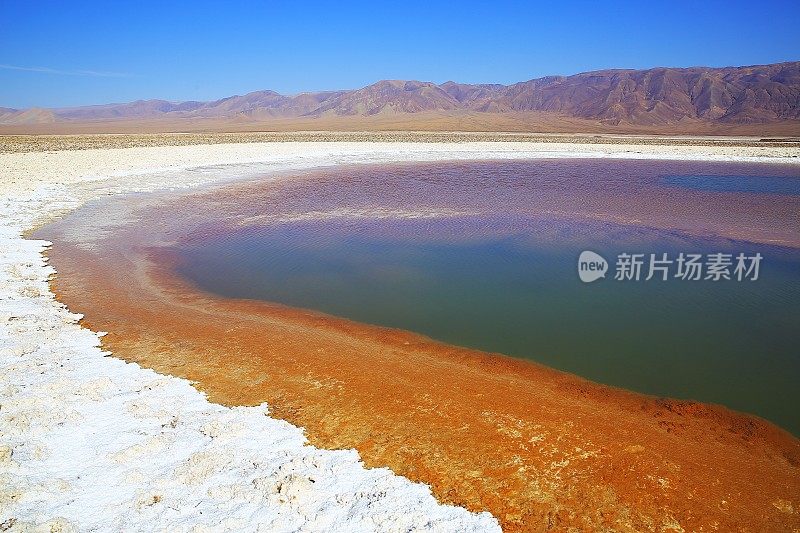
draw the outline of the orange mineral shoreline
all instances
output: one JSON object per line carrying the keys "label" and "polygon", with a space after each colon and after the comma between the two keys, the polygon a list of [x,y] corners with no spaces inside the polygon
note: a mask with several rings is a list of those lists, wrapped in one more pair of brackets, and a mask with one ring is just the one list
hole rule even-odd
{"label": "orange mineral shoreline", "polygon": [[253,405],[268,401],[273,415],[305,428],[311,444],[327,448],[356,448],[368,466],[385,466],[413,480],[428,483],[439,500],[494,514],[507,531],[577,530],[664,531],[789,531],[800,527],[800,440],[764,420],[711,405],[660,399],[609,387],[528,362],[446,345],[409,332],[369,326],[313,312],[253,301],[224,299],[198,291],[173,273],[178,257],[157,246],[141,246],[124,236],[169,224],[168,214],[141,227],[124,220],[116,236],[96,246],[82,246],[69,239],[69,225],[47,229],[54,244],[48,256],[58,272],[51,285],[59,300],[85,316],[84,324],[95,331],[109,331],[102,344],[117,357],[193,381],[212,401],[228,405]]}

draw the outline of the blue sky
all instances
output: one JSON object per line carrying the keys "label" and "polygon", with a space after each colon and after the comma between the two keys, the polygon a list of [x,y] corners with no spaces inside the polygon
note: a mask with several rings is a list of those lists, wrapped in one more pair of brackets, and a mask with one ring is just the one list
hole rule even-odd
{"label": "blue sky", "polygon": [[171,100],[206,100],[268,88],[286,94],[315,90],[357,88],[381,79],[509,83],[552,74],[568,74],[605,68],[644,68],[656,66],[717,66],[759,64],[800,59],[800,1],[607,2],[446,2],[402,0],[383,2],[202,2],[28,1],[0,0],[0,106],[15,107],[79,105],[156,98]]}

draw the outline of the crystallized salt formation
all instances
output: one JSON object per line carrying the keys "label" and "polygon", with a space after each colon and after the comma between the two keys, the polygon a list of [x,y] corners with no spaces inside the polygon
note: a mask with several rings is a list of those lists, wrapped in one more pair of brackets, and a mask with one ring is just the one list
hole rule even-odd
{"label": "crystallized salt formation", "polygon": [[[100,349],[100,335],[77,325],[80,318],[55,301],[46,281],[53,272],[42,255],[48,243],[22,239],[24,230],[102,195],[207,184],[277,170],[339,164],[419,160],[554,157],[686,158],[687,153],[664,153],[663,146],[646,155],[622,145],[613,155],[593,146],[578,154],[572,147],[515,143],[416,144],[350,143],[335,144],[291,143],[93,150],[0,155],[0,335],[0,531],[238,530],[303,531],[499,531],[495,517],[437,503],[425,485],[413,483],[385,469],[365,469],[355,451],[324,451],[307,445],[301,429],[270,417],[267,406],[229,408],[212,404],[185,380],[165,376],[109,356]],[[690,153],[700,159],[712,156]]]}
{"label": "crystallized salt formation", "polygon": [[496,520],[488,513],[474,514],[460,508],[437,503],[426,485],[413,483],[383,468],[366,470],[355,451],[327,451],[308,446],[300,428],[269,417],[267,406],[228,408],[210,403],[185,380],[165,376],[110,357],[99,348],[99,335],[77,325],[79,317],[54,300],[46,280],[54,272],[41,255],[48,243],[23,239],[21,233],[43,214],[78,205],[67,198],[65,189],[44,188],[28,199],[5,200],[0,215],[0,464],[0,529],[14,531],[37,529],[49,531],[142,530],[201,531],[205,530],[324,531],[476,531],[499,530]]}

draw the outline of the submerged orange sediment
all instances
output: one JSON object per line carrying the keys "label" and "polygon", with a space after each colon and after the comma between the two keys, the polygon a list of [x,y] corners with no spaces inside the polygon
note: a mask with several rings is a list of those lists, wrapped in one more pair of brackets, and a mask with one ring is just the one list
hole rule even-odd
{"label": "submerged orange sediment", "polygon": [[[258,302],[227,300],[197,291],[173,273],[178,257],[152,243],[181,232],[176,211],[150,210],[135,218],[149,238],[133,237],[140,232],[129,224],[118,227],[114,238],[97,238],[93,246],[83,246],[66,235],[75,221],[48,229],[55,244],[49,255],[59,273],[53,284],[56,295],[74,311],[84,313],[87,327],[110,332],[103,342],[116,356],[193,381],[214,401],[232,406],[269,402],[274,415],[306,428],[311,443],[328,448],[356,448],[369,466],[387,466],[411,479],[429,483],[440,500],[494,513],[507,530],[581,529],[658,530],[662,529],[785,530],[800,527],[796,497],[800,492],[800,444],[794,437],[759,419],[714,406],[657,399],[596,384],[528,362],[445,345],[411,333],[364,325],[312,312]],[[214,204],[214,195],[181,201],[186,212],[203,203]],[[278,200],[282,193],[278,185],[259,199]],[[224,214],[224,202],[207,208]]]}

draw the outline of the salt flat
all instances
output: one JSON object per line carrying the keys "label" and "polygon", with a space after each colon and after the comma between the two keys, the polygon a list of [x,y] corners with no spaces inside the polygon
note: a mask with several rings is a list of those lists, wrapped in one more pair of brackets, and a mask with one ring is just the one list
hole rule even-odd
{"label": "salt flat", "polygon": [[[29,190],[45,183],[69,184],[102,177],[113,177],[142,172],[150,173],[213,165],[292,161],[293,166],[302,167],[313,158],[329,158],[316,164],[331,164],[346,162],[367,162],[471,158],[582,157],[609,157],[655,159],[677,159],[792,162],[800,158],[800,148],[793,143],[786,146],[762,146],[757,143],[717,144],[699,140],[696,144],[663,144],[645,140],[630,142],[617,138],[611,143],[581,142],[562,142],[556,137],[544,142],[302,142],[295,141],[270,143],[254,142],[118,148],[95,148],[76,150],[52,150],[59,143],[48,143],[43,146],[47,151],[26,151],[14,153],[0,153],[1,189],[9,193]],[[115,147],[120,138],[111,135],[106,142]],[[4,137],[4,142],[9,143],[12,137]]]}
{"label": "salt flat", "polygon": [[500,528],[492,516],[438,504],[424,485],[415,484],[384,469],[364,469],[355,451],[324,451],[305,445],[302,430],[268,416],[268,406],[228,408],[212,404],[186,381],[165,376],[110,357],[99,347],[100,335],[77,325],[78,317],[55,301],[46,281],[53,272],[42,255],[48,243],[23,239],[23,234],[37,224],[95,198],[113,194],[199,186],[284,170],[376,162],[559,157],[601,157],[754,161],[800,164],[800,149],[793,146],[673,146],[627,143],[604,144],[513,142],[415,143],[393,142],[284,142],[84,149],[0,154],[0,403],[0,523],[5,529],[118,530],[258,530],[360,531],[383,530],[485,531]]}

